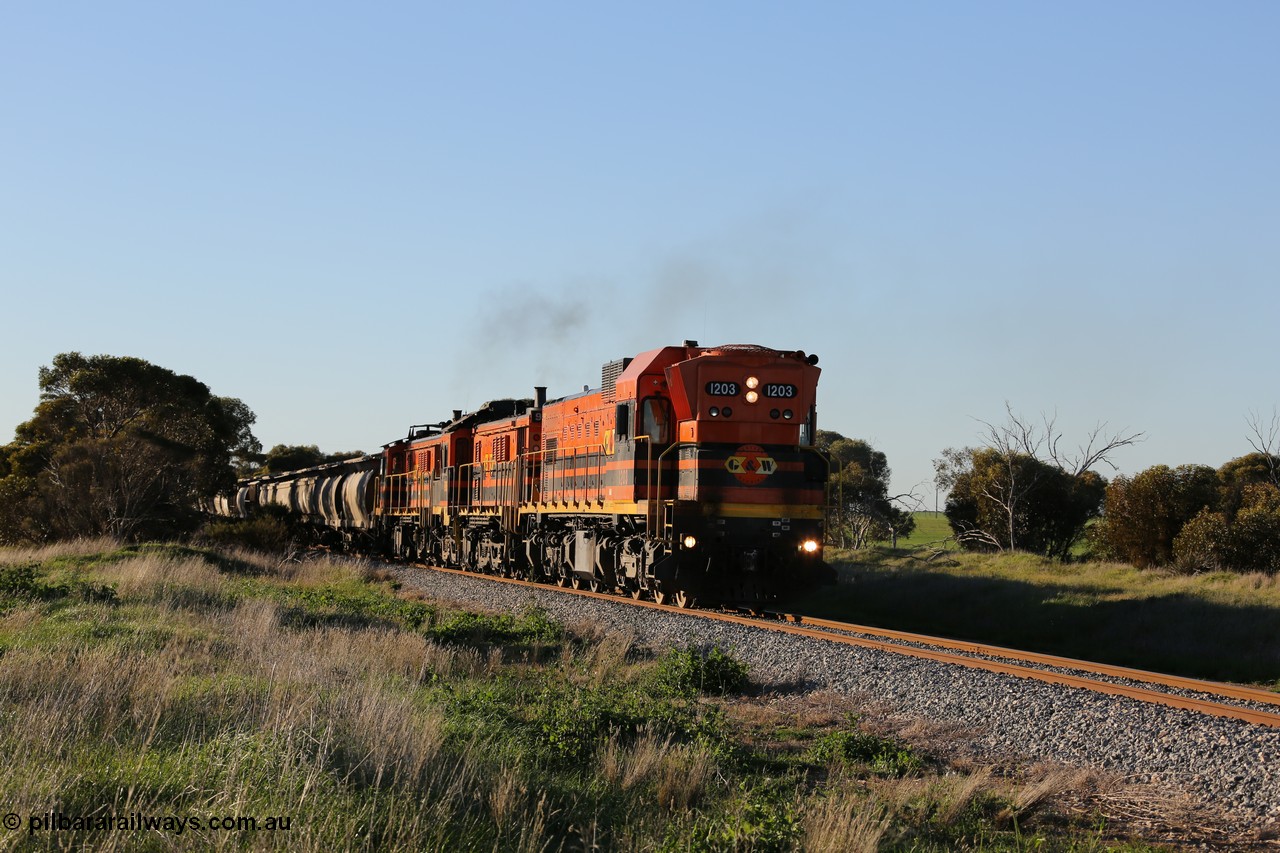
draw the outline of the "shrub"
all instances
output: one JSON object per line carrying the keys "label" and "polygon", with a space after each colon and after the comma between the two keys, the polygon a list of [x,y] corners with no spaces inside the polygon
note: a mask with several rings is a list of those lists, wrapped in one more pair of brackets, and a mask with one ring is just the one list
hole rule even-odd
{"label": "shrub", "polygon": [[556,643],[564,637],[564,630],[562,626],[550,618],[546,611],[533,607],[525,611],[518,618],[508,613],[489,615],[467,612],[457,612],[429,628],[428,635],[437,642],[483,644],[515,644]]}
{"label": "shrub", "polygon": [[1204,510],[1184,526],[1174,543],[1177,566],[1185,571],[1212,571],[1219,570],[1243,572],[1259,571],[1280,572],[1280,490],[1269,484],[1250,484],[1241,491],[1241,507],[1233,514]]}
{"label": "shrub", "polygon": [[1174,559],[1174,540],[1189,521],[1206,508],[1216,509],[1219,477],[1213,468],[1200,465],[1184,465],[1174,469],[1160,464],[1131,477],[1119,476],[1107,486],[1103,518],[1091,529],[1091,538],[1104,556],[1129,562],[1140,568],[1167,565]]}
{"label": "shrub", "polygon": [[560,685],[543,690],[536,703],[536,723],[539,740],[555,760],[568,764],[581,764],[610,736],[629,738],[634,736],[644,723],[644,717],[624,702],[618,702],[612,691],[603,689],[568,690]]}
{"label": "shrub", "polygon": [[924,762],[910,748],[892,739],[853,729],[831,732],[819,738],[809,750],[810,759],[819,763],[858,764],[865,765],[878,775],[903,776],[917,772]]}
{"label": "shrub", "polygon": [[739,789],[722,812],[700,814],[690,827],[672,822],[659,849],[663,853],[686,851],[693,853],[711,853],[715,851],[756,851],[760,853],[792,851],[800,839],[801,829],[793,791],[781,780],[773,780],[757,786],[739,785]]}
{"label": "shrub", "polygon": [[112,602],[117,598],[115,588],[106,584],[98,584],[76,578],[57,583],[49,582],[37,571],[39,563],[24,563],[0,567],[0,608],[7,602],[20,601],[55,601],[71,597],[87,602]]}
{"label": "shrub", "polygon": [[748,667],[717,647],[705,653],[692,646],[683,649],[670,649],[659,659],[658,678],[660,684],[675,693],[721,695],[743,692],[749,683]]}
{"label": "shrub", "polygon": [[277,513],[263,513],[248,519],[235,519],[211,522],[204,525],[196,536],[197,541],[212,547],[227,548],[242,548],[267,553],[279,553],[291,551],[294,546],[293,537],[288,525]]}

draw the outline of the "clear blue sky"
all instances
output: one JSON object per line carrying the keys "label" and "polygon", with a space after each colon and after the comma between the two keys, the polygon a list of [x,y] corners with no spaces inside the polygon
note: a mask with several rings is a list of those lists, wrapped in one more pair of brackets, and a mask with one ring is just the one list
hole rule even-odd
{"label": "clear blue sky", "polygon": [[601,362],[688,338],[802,349],[821,355],[820,418],[823,426],[870,440],[889,455],[896,490],[927,483],[940,449],[976,443],[982,420],[1055,411],[1070,442],[1101,420],[1149,436],[1115,458],[1127,473],[1158,463],[1215,465],[1247,452],[1247,417],[1280,404],[1275,381],[1280,288],[1280,5],[1274,2],[494,3],[121,3],[0,3],[0,426],[6,438],[37,404],[37,369],[64,350],[144,357],[248,403],[262,443],[317,444],[327,451],[375,448],[416,424],[544,383],[555,396],[598,383]]}

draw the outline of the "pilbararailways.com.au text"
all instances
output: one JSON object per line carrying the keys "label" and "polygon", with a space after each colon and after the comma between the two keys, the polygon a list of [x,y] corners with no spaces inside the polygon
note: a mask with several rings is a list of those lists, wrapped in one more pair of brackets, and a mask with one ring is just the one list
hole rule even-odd
{"label": "pilbararailways.com.au text", "polygon": [[[240,816],[149,815],[137,812],[122,814],[97,814],[88,816],[72,815],[61,812],[47,812],[28,816],[26,823],[28,836],[39,832],[82,831],[159,832],[180,835],[189,831],[239,832],[248,831],[289,831],[293,820],[287,816],[250,817]],[[18,829],[21,824],[18,814],[8,813],[3,820],[5,827],[11,830]]]}

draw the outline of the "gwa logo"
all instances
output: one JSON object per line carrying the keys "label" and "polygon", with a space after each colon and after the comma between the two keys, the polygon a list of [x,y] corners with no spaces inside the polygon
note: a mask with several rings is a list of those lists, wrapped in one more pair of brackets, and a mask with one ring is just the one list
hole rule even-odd
{"label": "gwa logo", "polygon": [[757,445],[752,444],[739,447],[726,461],[726,469],[745,485],[753,486],[762,482],[777,469],[777,463],[764,449]]}

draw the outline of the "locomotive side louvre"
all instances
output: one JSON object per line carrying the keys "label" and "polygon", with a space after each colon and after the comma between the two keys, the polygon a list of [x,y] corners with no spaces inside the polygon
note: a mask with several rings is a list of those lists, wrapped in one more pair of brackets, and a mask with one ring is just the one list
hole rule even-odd
{"label": "locomotive side louvre", "polygon": [[[605,401],[602,390],[594,390],[548,403],[542,413],[542,448],[540,456],[540,493],[526,511],[544,512],[566,507],[586,507],[599,512],[615,502],[610,491],[615,470],[615,424],[616,410],[613,404]],[[609,512],[624,511],[629,507],[610,506]],[[624,499],[630,495],[619,495]]]}
{"label": "locomotive side louvre", "polygon": [[516,417],[493,422],[477,427],[473,437],[471,461],[462,465],[465,500],[463,507],[466,511],[501,515],[508,531],[516,528],[516,507],[536,499],[538,492],[536,477],[539,459],[531,449],[540,445],[541,423],[532,412]]}

